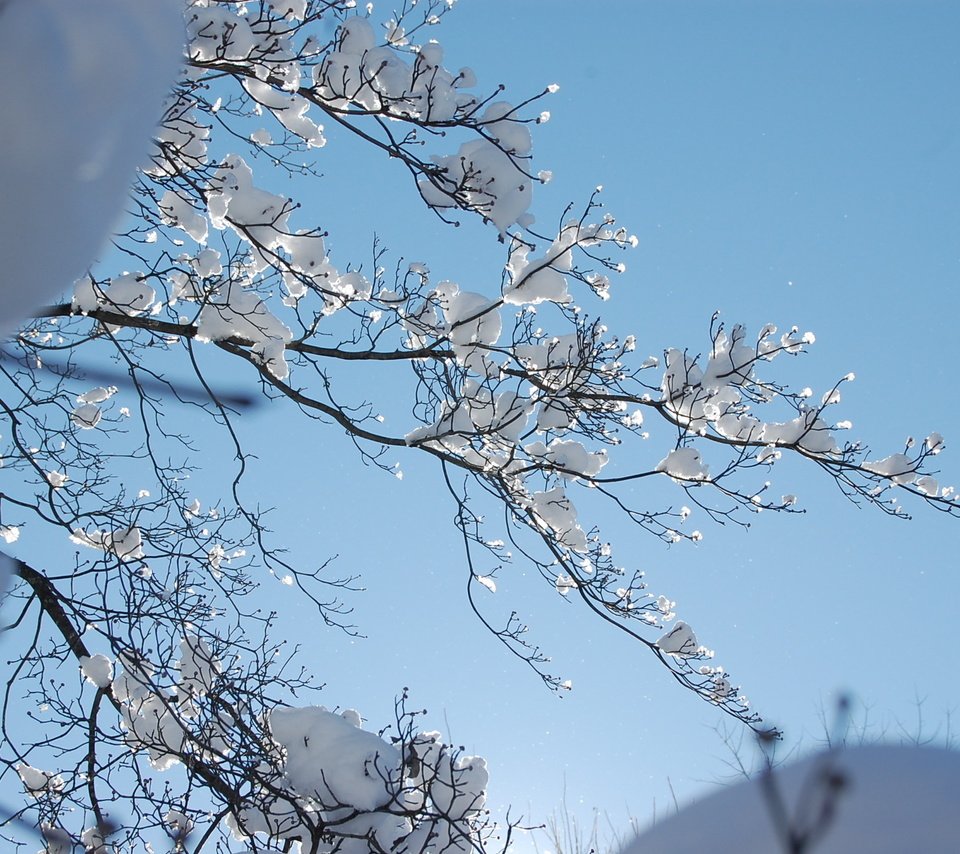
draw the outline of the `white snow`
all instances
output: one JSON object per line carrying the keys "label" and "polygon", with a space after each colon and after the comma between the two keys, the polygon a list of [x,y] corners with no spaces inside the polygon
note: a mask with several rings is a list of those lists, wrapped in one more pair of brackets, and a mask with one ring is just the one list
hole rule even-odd
{"label": "white snow", "polygon": [[583,554],[588,551],[586,534],[578,524],[576,509],[565,493],[562,487],[556,487],[550,490],[534,493],[530,500],[530,509],[537,524],[542,529],[553,534],[560,543],[572,551]]}
{"label": "white snow", "polygon": [[697,655],[699,651],[699,645],[695,633],[689,625],[682,621],[678,621],[673,627],[657,640],[656,645],[662,652],[679,657],[688,657]]}
{"label": "white snow", "polygon": [[71,541],[80,545],[106,552],[110,552],[122,560],[135,560],[143,558],[144,554],[142,537],[140,529],[136,526],[128,526],[108,531],[96,529],[87,530],[79,528],[75,528],[70,536]]}
{"label": "white snow", "polygon": [[685,447],[671,450],[665,458],[658,463],[655,471],[662,472],[679,481],[701,481],[707,479],[709,475],[709,467],[702,462],[699,451],[694,448]]}
{"label": "white snow", "polygon": [[80,395],[76,399],[78,404],[98,404],[104,402],[117,392],[117,386],[110,387],[96,387]]}
{"label": "white snow", "polygon": [[[301,708],[276,707],[267,717],[270,735],[276,746],[276,775],[269,790],[226,820],[238,841],[252,834],[265,834],[277,839],[296,839],[312,813],[337,832],[341,854],[363,854],[375,847],[379,850],[471,850],[475,839],[471,823],[485,806],[488,775],[485,761],[481,757],[460,755],[444,745],[438,732],[422,732],[403,742],[391,743],[376,734],[362,729],[361,715],[350,708],[338,714],[321,706]],[[293,803],[305,811],[298,816]],[[260,771],[270,773],[266,764]]]}
{"label": "white snow", "polygon": [[362,810],[373,810],[388,803],[391,797],[391,791],[385,780],[398,780],[401,761],[400,753],[375,734],[359,728],[354,721],[328,711],[322,707],[280,708],[270,713],[269,726],[273,740],[286,751],[285,773],[290,783],[300,794],[309,795],[326,804],[348,804]]}
{"label": "white snow", "polygon": [[323,147],[326,143],[322,128],[306,115],[311,103],[300,95],[279,91],[271,85],[258,80],[247,78],[243,84],[249,95],[258,103],[269,110],[284,128],[300,138],[310,147]]}
{"label": "white snow", "polygon": [[59,471],[53,470],[45,473],[46,478],[49,484],[54,488],[61,488],[70,480],[68,475]]}
{"label": "white snow", "polygon": [[173,832],[175,836],[184,837],[192,831],[194,823],[187,815],[180,811],[171,809],[164,816],[164,822]]}
{"label": "white snow", "polygon": [[219,59],[232,60],[244,60],[255,47],[255,40],[249,24],[244,18],[223,7],[194,5],[187,19],[188,53],[193,60],[203,62]]}
{"label": "white snow", "polygon": [[164,223],[178,228],[185,232],[198,244],[205,244],[208,231],[208,223],[206,218],[195,210],[193,206],[171,190],[167,190],[159,202],[158,207]]}
{"label": "white snow", "polygon": [[125,273],[112,279],[103,292],[107,308],[120,311],[131,316],[135,316],[149,311],[154,304],[156,297],[155,290],[146,282],[143,272]]}
{"label": "white snow", "polygon": [[180,674],[179,685],[184,692],[192,696],[203,696],[210,691],[218,675],[222,670],[222,665],[214,655],[208,644],[202,639],[192,634],[187,636],[180,642],[181,658],[179,665]]}
{"label": "white snow", "polygon": [[522,241],[516,239],[511,249],[507,266],[508,278],[503,290],[504,303],[515,305],[538,304],[547,301],[564,304],[571,301],[565,274],[573,268],[572,248],[580,231],[576,224],[566,226],[542,258],[529,260],[530,246]]}
{"label": "white snow", "polygon": [[561,474],[566,479],[574,478],[580,475],[587,477],[595,477],[607,462],[607,454],[605,450],[590,453],[579,441],[555,439],[548,446],[538,441],[527,445],[523,448],[531,457],[542,459],[551,465],[564,470]]}
{"label": "white snow", "polygon": [[93,404],[83,404],[76,407],[72,412],[70,417],[72,422],[78,429],[87,430],[95,428],[101,420],[102,414],[101,408]]}
{"label": "white snow", "polygon": [[879,460],[864,462],[862,467],[867,471],[890,479],[893,484],[906,484],[913,483],[916,478],[917,463],[904,454],[898,453]]}
{"label": "white snow", "polygon": [[58,792],[64,787],[64,779],[58,774],[41,770],[22,762],[16,765],[15,769],[20,777],[25,789],[28,793],[38,797],[48,792]]}
{"label": "white snow", "polygon": [[95,654],[91,656],[81,656],[79,660],[81,671],[87,680],[98,688],[105,689],[109,687],[113,680],[113,661],[103,654]]}
{"label": "white snow", "polygon": [[495,593],[497,589],[495,581],[492,577],[488,576],[478,575],[474,577],[480,584],[487,588],[490,592]]}
{"label": "white snow", "polygon": [[448,194],[462,186],[467,189],[457,192],[467,206],[480,212],[503,233],[512,225],[520,221],[528,222],[525,216],[532,200],[532,180],[518,170],[509,157],[493,143],[483,139],[464,143],[455,155],[433,157],[434,162],[441,172],[436,184],[425,178],[419,180],[418,185],[426,203],[437,208],[452,207],[453,202]]}
{"label": "white snow", "polygon": [[230,285],[223,293],[213,298],[202,307],[197,324],[196,340],[205,342],[237,338],[252,342],[254,351],[271,374],[282,380],[288,376],[289,369],[285,359],[285,343],[292,339],[292,331],[269,311],[264,302],[255,294]]}

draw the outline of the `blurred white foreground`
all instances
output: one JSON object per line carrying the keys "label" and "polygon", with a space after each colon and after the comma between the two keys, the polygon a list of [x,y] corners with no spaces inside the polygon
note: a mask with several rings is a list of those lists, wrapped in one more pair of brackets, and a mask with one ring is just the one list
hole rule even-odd
{"label": "blurred white foreground", "polygon": [[0,286],[0,336],[8,333],[35,308],[69,287],[95,259],[120,217],[137,166],[147,158],[153,130],[162,116],[162,100],[174,84],[183,56],[184,32],[182,9],[174,0],[86,0],[82,4],[60,0],[8,0],[0,5],[0,111],[4,125],[3,157],[0,161],[0,257],[4,266]]}
{"label": "blurred white foreground", "polygon": [[742,854],[811,854],[906,854],[913,851],[928,854],[955,854],[960,851],[960,752],[940,749],[893,746],[868,746],[846,750],[823,753],[774,771],[772,777],[757,777],[709,796],[650,829],[626,848],[622,854],[701,854],[727,852]]}

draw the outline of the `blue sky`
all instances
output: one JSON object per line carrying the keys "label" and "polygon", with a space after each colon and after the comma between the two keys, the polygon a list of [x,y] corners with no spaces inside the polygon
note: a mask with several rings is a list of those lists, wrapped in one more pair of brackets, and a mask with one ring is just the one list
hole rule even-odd
{"label": "blue sky", "polygon": [[[905,437],[940,430],[948,442],[942,481],[960,483],[960,454],[951,447],[958,414],[954,371],[960,271],[960,63],[956,50],[960,6],[945,2],[534,2],[461,0],[434,34],[445,45],[447,67],[472,66],[484,92],[507,83],[506,97],[519,100],[556,81],[562,88],[543,102],[552,119],[535,131],[534,168],[553,170],[554,181],[537,192],[533,210],[544,230],[602,183],[606,207],[640,239],[606,305],[581,294],[586,311],[603,315],[615,332],[637,334],[639,357],[673,347],[705,350],[712,312],[756,330],[767,321],[814,330],[818,341],[808,356],[774,363],[774,375],[820,393],[849,371],[857,372],[838,412],[880,456],[900,450]],[[412,705],[429,709],[428,723],[491,764],[490,804],[541,822],[563,801],[584,821],[596,807],[622,828],[631,814],[643,823],[714,785],[729,773],[718,712],[682,690],[648,652],[596,623],[518,563],[498,576],[498,597],[510,600],[574,690],[560,701],[491,638],[469,611],[464,591],[468,577],[438,468],[399,452],[403,481],[364,466],[340,431],[308,422],[280,401],[239,418],[240,438],[256,457],[245,495],[277,509],[270,523],[294,562],[317,563],[338,554],[333,572],[362,575],[366,592],[350,599],[363,639],[325,629],[289,587],[269,587],[270,605],[282,613],[277,632],[302,645],[303,661],[326,685],[323,703],[358,708],[377,728],[391,720],[394,696],[409,686]],[[959,523],[920,506],[909,523],[854,507],[812,466],[783,463],[773,471],[776,490],[798,494],[805,516],[757,516],[749,532],[697,520],[705,539],[668,548],[607,511],[599,520],[622,565],[646,570],[652,592],[667,594],[768,720],[786,729],[788,746],[818,738],[838,690],[857,696],[878,731],[945,731],[960,698],[948,671],[960,590],[954,546]],[[397,257],[429,263],[434,281],[450,278],[468,290],[498,294],[505,251],[492,229],[467,218],[454,230],[423,209],[403,169],[328,128],[329,143],[317,156],[321,182],[274,180],[304,204],[297,223],[325,227],[334,264],[368,263],[374,232]],[[388,430],[406,433],[404,373],[375,365],[375,371],[337,376],[358,397],[384,396]],[[210,446],[210,484],[218,479],[216,448]],[[669,449],[662,433],[652,463]],[[643,504],[647,480],[632,498]]]}
{"label": "blue sky", "polygon": [[[955,45],[960,9],[951,3],[516,3],[461,0],[437,31],[449,67],[472,66],[482,87],[504,82],[515,100],[555,81],[562,87],[542,105],[553,115],[535,134],[534,166],[555,172],[533,204],[540,223],[553,223],[567,202],[582,202],[596,184],[603,184],[605,205],[641,240],[607,305],[583,301],[619,331],[635,333],[643,355],[672,346],[706,348],[710,314],[719,309],[728,323],[797,325],[818,335],[811,354],[776,367],[789,381],[823,391],[847,371],[857,372],[839,412],[882,457],[937,428],[947,437],[943,481],[960,471],[951,443],[957,413],[954,353],[960,267],[960,118],[956,96],[960,75]],[[715,711],[677,688],[653,659],[514,569],[507,588],[575,691],[558,701],[484,633],[469,612],[463,594],[466,577],[437,470],[401,457],[403,482],[360,468],[339,436],[290,421],[290,443],[257,447],[264,471],[301,467],[304,452],[317,463],[291,507],[289,483],[263,483],[264,496],[285,507],[273,525],[297,555],[339,553],[341,568],[362,570],[368,591],[356,600],[358,621],[368,639],[352,641],[303,626],[296,616],[280,626],[303,640],[307,659],[327,684],[326,703],[355,705],[375,722],[389,717],[394,692],[407,685],[434,725],[491,763],[491,801],[541,821],[563,798],[584,817],[595,806],[624,824],[628,810],[642,822],[671,807],[671,787],[684,801],[728,774]],[[878,729],[915,728],[918,711],[930,732],[960,706],[955,685],[946,673],[960,586],[956,577],[956,522],[920,507],[909,524],[854,507],[812,467],[787,465],[774,472],[776,488],[799,494],[806,516],[756,518],[750,532],[701,524],[706,540],[667,549],[612,516],[602,521],[623,562],[646,569],[653,590],[667,592],[765,716],[795,738],[815,739],[839,689],[862,699]],[[334,260],[367,258],[373,229],[390,249],[472,290],[496,292],[504,253],[491,231],[472,221],[455,230],[417,213],[405,175],[332,135],[318,162],[328,177],[312,191],[307,204],[330,229]],[[266,410],[246,418],[250,437],[273,430],[276,413]]]}

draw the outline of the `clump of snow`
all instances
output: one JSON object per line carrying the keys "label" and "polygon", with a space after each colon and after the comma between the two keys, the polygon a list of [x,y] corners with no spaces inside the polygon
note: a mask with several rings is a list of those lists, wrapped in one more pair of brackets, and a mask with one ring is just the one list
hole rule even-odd
{"label": "clump of snow", "polygon": [[49,485],[55,489],[63,487],[69,480],[69,476],[62,472],[54,470],[46,471],[45,475]]}
{"label": "clump of snow", "polygon": [[100,422],[102,415],[100,407],[93,404],[83,404],[74,408],[70,417],[72,422],[78,429],[87,430],[94,429]]}
{"label": "clump of snow", "polygon": [[128,526],[112,530],[86,529],[75,528],[70,537],[71,541],[80,545],[106,552],[110,552],[122,560],[136,560],[144,557],[142,534],[138,526]]}
{"label": "clump of snow", "polygon": [[464,755],[454,758],[448,754],[438,764],[435,781],[431,787],[431,795],[434,803],[441,813],[457,820],[467,819],[479,813],[485,804],[485,792],[489,779],[486,762],[482,757]]}
{"label": "clump of snow", "polygon": [[[443,122],[470,115],[477,105],[477,97],[462,90],[475,86],[477,81],[471,69],[462,69],[455,75],[443,66],[443,49],[435,40],[421,46],[414,54],[399,52],[390,48],[377,46],[375,33],[368,20],[351,16],[340,25],[336,50],[329,52],[313,72],[314,93],[335,109],[343,109],[353,104],[365,110],[385,113],[391,116]],[[394,20],[387,32],[388,41],[397,48],[407,43],[407,36]]]}
{"label": "clump of snow", "polygon": [[272,113],[284,128],[300,138],[310,147],[323,147],[326,143],[322,128],[306,115],[311,103],[298,94],[279,91],[269,84],[252,78],[248,78],[243,81],[244,88],[253,99]]}
{"label": "clump of snow", "polygon": [[[110,849],[108,848],[103,834],[99,828],[93,827],[91,828],[86,828],[81,834],[80,840],[84,850],[85,854],[110,854]],[[72,854],[72,841],[68,840],[70,847],[67,851]],[[51,850],[49,844],[46,854],[50,854]]]}
{"label": "clump of snow", "polygon": [[259,249],[271,250],[279,247],[280,236],[290,233],[287,224],[291,210],[290,200],[254,186],[252,169],[241,156],[231,154],[225,158],[211,180],[207,201],[210,223],[219,230],[230,228],[243,240],[254,243],[252,254],[256,260],[253,268],[254,272],[260,272],[268,266],[271,259]]}
{"label": "clump of snow", "polygon": [[81,671],[86,679],[95,686],[101,689],[107,689],[113,681],[113,661],[103,654],[96,654],[92,656],[81,656],[79,660]]}
{"label": "clump of snow", "polygon": [[209,62],[217,60],[242,60],[248,57],[256,44],[250,25],[246,19],[230,10],[220,6],[203,6],[193,5],[187,17],[188,54],[194,62]]}
{"label": "clump of snow", "polygon": [[206,217],[197,212],[192,205],[183,199],[178,194],[171,190],[166,190],[158,205],[162,220],[166,224],[180,229],[190,236],[196,243],[203,245],[206,241],[208,230],[208,222]]}
{"label": "clump of snow", "polygon": [[497,587],[494,579],[489,576],[478,575],[474,576],[478,583],[487,588],[490,592],[495,593],[497,589]]}
{"label": "clump of snow", "polygon": [[22,762],[16,765],[15,769],[20,777],[26,792],[38,798],[45,794],[60,792],[64,786],[64,781],[61,775],[51,772],[44,771]]}
{"label": "clump of snow", "polygon": [[452,344],[462,347],[478,344],[485,345],[495,344],[499,338],[502,327],[502,322],[493,302],[481,294],[461,291],[452,285],[444,305],[444,313],[447,324],[448,336]]}
{"label": "clump of snow", "polygon": [[565,274],[573,268],[572,248],[579,228],[575,225],[566,227],[541,259],[529,260],[530,246],[519,240],[515,240],[511,250],[507,266],[508,277],[503,289],[504,303],[518,305],[531,304],[535,305],[547,301],[563,304],[569,303],[571,299]]}
{"label": "clump of snow", "polygon": [[[408,54],[377,45],[373,29],[366,19],[352,16],[341,24],[336,46],[313,71],[314,94],[336,110],[346,110],[351,106],[397,118],[411,118],[441,123],[463,121],[479,129],[481,138],[464,143],[456,154],[432,157],[436,168],[420,179],[419,186],[425,202],[439,208],[461,205],[478,212],[504,232],[512,223],[529,224],[533,219],[528,213],[533,181],[516,165],[515,158],[527,158],[532,145],[526,121],[518,117],[514,106],[505,102],[488,103],[481,114],[477,97],[462,90],[476,85],[476,77],[469,68],[454,74],[442,66],[443,48],[433,40]],[[406,35],[394,21],[387,38],[394,47],[407,43]]]}
{"label": "clump of snow", "polygon": [[348,804],[365,811],[377,809],[391,801],[391,791],[386,781],[398,779],[401,760],[400,752],[383,742],[378,735],[360,729],[355,722],[319,707],[276,709],[270,714],[269,725],[271,738],[285,750],[286,760],[284,770],[289,783],[300,793],[327,804]]}
{"label": "clump of snow", "polygon": [[[192,635],[181,641],[180,679],[172,692],[157,690],[154,684],[155,669],[151,663],[136,655],[121,656],[122,669],[111,685],[112,694],[122,706],[121,724],[125,732],[125,739],[132,750],[145,750],[152,767],[160,771],[167,770],[182,761],[183,754],[191,748],[191,740],[186,724],[198,715],[195,700],[204,694],[219,666],[206,644]],[[230,750],[221,726],[213,722],[204,736],[204,751],[223,754]]]}
{"label": "clump of snow", "polygon": [[210,691],[218,675],[222,670],[222,665],[206,642],[195,635],[189,634],[180,642],[181,657],[179,665],[180,676],[179,683],[181,690],[191,696],[203,696]]}
{"label": "clump of snow", "polygon": [[700,649],[695,633],[689,625],[682,621],[678,621],[663,635],[657,640],[656,645],[662,652],[681,658],[695,656],[699,653]]}
{"label": "clump of snow", "polygon": [[171,829],[175,838],[185,838],[192,830],[194,826],[194,822],[184,813],[178,810],[170,809],[164,816],[164,824]]}
{"label": "clump of snow", "polygon": [[[425,443],[459,454],[466,460],[481,465],[497,465],[496,451],[505,443],[510,446],[515,445],[526,426],[531,408],[530,401],[511,391],[495,394],[472,378],[464,380],[459,398],[454,401],[443,401],[438,419],[432,424],[417,428],[407,434],[404,440],[410,445]],[[490,446],[491,454],[486,456],[471,446],[471,439],[479,436]]]}
{"label": "clump of snow", "polygon": [[168,105],[161,126],[155,131],[158,147],[151,164],[145,168],[146,173],[157,176],[174,175],[180,173],[188,173],[205,165],[208,159],[208,141],[210,133],[210,126],[202,123],[199,119],[196,102],[181,95],[174,97]]}
{"label": "clump of snow", "polygon": [[91,404],[99,404],[107,400],[115,394],[118,390],[115,385],[110,387],[95,387],[80,395],[76,398],[78,404],[84,405]]}
{"label": "clump of snow", "polygon": [[562,470],[561,475],[567,479],[583,476],[588,478],[596,476],[607,462],[607,454],[605,450],[590,452],[579,442],[575,440],[554,439],[548,446],[538,441],[527,445],[523,448],[531,457],[542,459],[550,465]]}
{"label": "clump of snow", "polygon": [[530,500],[530,511],[537,526],[555,536],[559,543],[574,552],[583,554],[588,551],[587,537],[577,521],[576,509],[565,493],[562,487],[556,487],[551,490],[533,493]]}
{"label": "clump of snow", "polygon": [[133,750],[146,750],[151,766],[159,771],[167,770],[179,762],[188,740],[185,727],[178,717],[173,706],[173,700],[146,690],[142,690],[124,699],[121,723],[126,732],[125,739]]}
{"label": "clump of snow", "polygon": [[[532,201],[532,179],[521,172],[509,156],[496,144],[485,139],[463,143],[456,154],[432,157],[438,172],[418,181],[418,187],[425,202],[435,208],[447,208],[456,205],[455,199],[469,209],[477,211],[496,226],[502,235],[513,223],[531,224],[532,220],[527,213]],[[524,133],[530,134],[521,124]]]}
{"label": "clump of snow", "polygon": [[671,450],[665,458],[658,463],[656,471],[665,473],[674,479],[680,481],[703,481],[709,477],[709,468],[702,461],[699,451],[694,448],[685,447]]}
{"label": "clump of snow", "polygon": [[156,294],[153,288],[148,285],[142,272],[125,273],[111,280],[108,286],[103,292],[106,306],[112,310],[118,310],[123,313],[132,316],[140,315],[150,310],[155,302]]}
{"label": "clump of snow", "polygon": [[424,850],[428,843],[433,850],[469,850],[473,836],[472,823],[485,805],[488,776],[485,761],[480,757],[460,755],[445,746],[437,732],[420,733],[408,741],[390,743],[374,733],[363,730],[361,716],[352,709],[336,714],[322,707],[276,708],[266,717],[271,738],[279,749],[276,779],[269,792],[227,819],[236,839],[263,833],[277,839],[297,839],[312,812],[342,839],[340,851],[362,853],[374,846],[379,850]]}
{"label": "clump of snow", "polygon": [[236,338],[253,343],[253,351],[271,375],[281,380],[288,378],[289,370],[285,357],[285,344],[293,339],[291,330],[269,311],[263,301],[254,293],[229,285],[224,292],[211,298],[202,308],[197,323],[196,339],[205,342]]}
{"label": "clump of snow", "polygon": [[97,310],[100,306],[104,297],[102,290],[88,274],[75,281],[71,303],[72,312],[85,314]]}
{"label": "clump of snow", "polygon": [[288,21],[301,21],[305,18],[307,6],[307,0],[266,0],[266,4],[272,10],[273,14]]}
{"label": "clump of snow", "polygon": [[862,466],[866,471],[888,478],[894,484],[900,485],[913,483],[917,476],[917,463],[902,453],[898,453],[879,460],[864,462]]}

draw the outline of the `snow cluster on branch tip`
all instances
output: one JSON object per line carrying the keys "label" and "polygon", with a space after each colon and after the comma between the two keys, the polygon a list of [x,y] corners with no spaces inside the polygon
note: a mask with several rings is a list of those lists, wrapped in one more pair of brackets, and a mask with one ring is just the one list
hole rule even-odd
{"label": "snow cluster on branch tip", "polygon": [[17,764],[15,768],[20,778],[26,792],[38,798],[46,794],[59,792],[64,788],[64,781],[62,776],[56,773],[41,770],[22,762]]}
{"label": "snow cluster on branch tip", "polygon": [[514,222],[525,227],[533,224],[533,216],[528,212],[532,199],[533,179],[517,167],[516,157],[527,155],[533,146],[529,129],[512,117],[515,108],[507,102],[497,102],[487,107],[480,120],[486,132],[494,134],[493,138],[473,140],[462,144],[456,154],[432,157],[436,170],[417,181],[422,197],[430,205],[436,208],[448,208],[458,204],[483,214],[503,235]]}
{"label": "snow cluster on branch tip", "polygon": [[[477,129],[481,137],[462,144],[456,154],[432,157],[435,168],[419,179],[420,192],[427,203],[440,209],[458,205],[480,213],[503,233],[512,223],[529,224],[533,219],[527,212],[531,201],[533,179],[519,168],[517,164],[528,157],[533,143],[528,129],[512,104],[500,101],[483,106],[476,95],[463,91],[476,85],[475,73],[465,67],[455,74],[443,66],[443,48],[435,41],[413,48],[412,53],[401,53],[389,46],[378,46],[372,26],[365,18],[353,17],[341,24],[336,48],[313,70],[313,92],[331,108],[345,112],[356,110],[443,127],[459,124]],[[395,47],[407,41],[395,25],[388,31],[388,39]]]}
{"label": "snow cluster on branch tip", "polygon": [[303,835],[305,815],[314,815],[340,838],[337,851],[362,853],[374,846],[379,850],[422,850],[429,845],[434,850],[471,851],[473,844],[473,825],[485,806],[488,774],[483,758],[462,755],[444,745],[438,732],[425,732],[393,744],[361,728],[361,716],[351,709],[336,715],[323,707],[277,708],[268,714],[269,734],[278,751],[274,777],[253,804],[227,819],[238,840],[259,833],[275,839],[295,839]]}
{"label": "snow cluster on branch tip", "polygon": [[[470,850],[474,824],[485,806],[488,775],[483,758],[463,755],[444,744],[438,732],[423,732],[390,742],[362,728],[360,715],[351,709],[337,714],[319,706],[300,708],[276,707],[264,719],[268,737],[254,790],[227,820],[237,840],[263,834],[276,841],[310,837],[313,823],[323,824],[343,839],[339,851],[367,852],[369,838],[390,851],[402,842],[406,850],[421,850],[429,841],[440,850]],[[122,722],[130,749],[146,751],[153,768],[164,771],[197,750],[214,763],[232,753],[231,721],[219,715],[202,714],[203,699],[215,691],[223,669],[206,642],[192,635],[182,639],[178,681],[167,690],[157,687],[156,668],[138,657],[124,657],[119,675],[113,679],[112,663],[106,656],[93,656],[81,662],[84,676],[100,688],[110,687],[122,707]],[[28,791],[49,790],[58,777],[33,770],[20,772]]]}
{"label": "snow cluster on branch tip", "polygon": [[463,91],[477,84],[472,70],[464,68],[455,74],[443,66],[443,48],[435,41],[416,47],[409,53],[378,45],[373,27],[366,18],[350,17],[339,28],[337,45],[313,71],[313,88],[319,98],[334,109],[346,111],[351,108],[434,124],[447,124],[471,115],[479,104],[477,96]]}
{"label": "snow cluster on branch tip", "polygon": [[111,398],[118,390],[116,386],[109,387],[96,387],[76,397],[76,407],[72,410],[70,418],[75,427],[82,430],[92,430],[98,426],[102,417],[102,404]]}
{"label": "snow cluster on branch tip", "polygon": [[767,324],[754,342],[747,341],[745,328],[737,324],[728,334],[722,327],[717,330],[705,369],[685,351],[670,349],[665,352],[665,369],[661,385],[666,413],[692,433],[703,433],[710,427],[725,438],[773,445],[794,445],[810,453],[828,455],[839,451],[829,425],[821,417],[821,408],[807,408],[788,422],[763,422],[751,414],[749,401],[753,399],[768,400],[769,394],[755,377],[755,367],[759,361],[769,361],[783,353],[796,354],[815,340],[812,333],[799,334],[796,328],[776,338],[776,327]]}
{"label": "snow cluster on branch tip", "polygon": [[144,556],[142,534],[138,526],[127,526],[111,530],[87,529],[75,528],[70,536],[71,541],[77,544],[113,554],[121,560],[126,561],[142,559]]}
{"label": "snow cluster on branch tip", "polygon": [[92,656],[82,656],[79,660],[81,671],[88,682],[101,689],[107,689],[113,681],[113,661],[104,654],[96,654]]}
{"label": "snow cluster on branch tip", "polygon": [[[909,486],[927,498],[948,498],[954,493],[951,488],[942,489],[937,479],[921,471],[925,458],[938,454],[944,445],[940,433],[932,433],[914,456],[902,451],[877,460],[864,459],[859,445],[838,446],[833,431],[851,429],[851,423],[842,419],[831,426],[825,415],[826,409],[841,402],[840,385],[856,379],[849,373],[815,405],[808,402],[814,393],[808,387],[791,397],[798,415],[784,422],[762,420],[752,413],[751,403],[767,403],[783,393],[775,384],[767,384],[756,376],[756,366],[781,354],[795,354],[816,340],[811,332],[800,334],[796,327],[778,337],[776,327],[767,324],[754,342],[748,342],[744,328],[737,324],[728,335],[721,325],[715,332],[705,368],[685,351],[673,349],[666,350],[661,400],[665,413],[692,436],[705,435],[709,429],[723,439],[765,446],[756,452],[757,463],[773,464],[780,458],[780,447],[794,447],[807,454],[822,457],[844,458],[865,475],[874,475],[892,485]],[[693,447],[680,447],[670,452],[656,468],[681,482],[709,480],[709,469]],[[795,495],[784,495],[782,506],[795,504]],[[886,488],[882,481],[871,494],[877,495]],[[913,440],[908,441],[907,450],[914,446]]]}
{"label": "snow cluster on branch tip", "polygon": [[162,307],[156,300],[156,292],[147,282],[144,273],[137,271],[124,273],[111,279],[106,287],[102,287],[88,276],[83,277],[75,283],[71,309],[76,313],[85,314],[102,308],[132,317],[138,316],[148,313],[157,313]]}
{"label": "snow cluster on branch tip", "polygon": [[[352,709],[336,714],[319,705],[304,708],[276,707],[262,718],[265,734],[261,761],[251,778],[252,787],[226,820],[237,841],[262,834],[274,842],[310,838],[318,827],[326,827],[337,841],[339,852],[368,852],[370,839],[384,850],[472,851],[485,806],[488,774],[485,760],[445,745],[439,733],[404,730],[399,738],[389,740],[363,729],[361,716]],[[222,663],[206,641],[189,633],[180,641],[180,659],[167,688],[159,670],[139,654],[122,654],[118,663],[102,653],[80,659],[81,675],[99,690],[110,691],[121,706],[121,725],[130,750],[145,752],[154,770],[165,771],[195,755],[216,764],[234,753],[235,721],[216,700],[223,674]],[[22,764],[16,766],[25,790],[37,798],[58,794],[65,784],[61,775]],[[174,811],[167,821],[188,825],[190,817]]]}
{"label": "snow cluster on branch tip", "polygon": [[[377,115],[432,127],[462,127],[472,129],[478,137],[462,144],[455,154],[435,157],[418,183],[423,200],[437,208],[460,207],[480,213],[503,233],[514,223],[529,224],[532,180],[518,165],[529,157],[532,143],[526,120],[517,116],[515,107],[507,102],[486,103],[467,90],[477,86],[476,75],[467,67],[453,73],[443,65],[443,48],[435,41],[411,46],[402,27],[393,19],[386,25],[386,44],[380,43],[370,21],[357,15],[341,22],[334,46],[307,74],[298,59],[311,51],[293,45],[288,30],[251,19],[242,5],[236,12],[223,7],[195,4],[187,10],[188,55],[198,66],[225,62],[246,65],[252,73],[242,84],[259,110],[272,114],[285,131],[313,148],[325,145],[324,129],[308,116],[311,99],[323,104],[329,110],[347,116]],[[289,20],[302,20],[306,8],[301,1],[267,5]],[[259,129],[250,136],[257,145],[273,144],[269,130]],[[542,112],[539,121],[546,121],[550,114]]]}
{"label": "snow cluster on branch tip", "polygon": [[[142,657],[131,655],[121,657],[122,668],[111,684],[113,695],[122,705],[122,723],[127,743],[132,750],[146,750],[152,767],[164,771],[181,761],[188,751],[199,750],[209,758],[228,755],[229,745],[225,737],[226,724],[216,717],[208,722],[200,747],[191,740],[187,726],[201,717],[199,702],[212,689],[222,670],[222,666],[205,641],[191,634],[181,640],[180,648],[179,678],[173,690],[165,691],[155,685],[156,668]],[[91,664],[85,662],[84,675]],[[98,675],[103,675],[101,662]]]}

